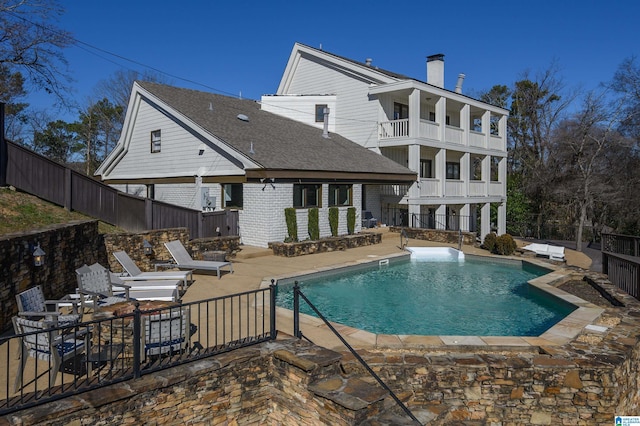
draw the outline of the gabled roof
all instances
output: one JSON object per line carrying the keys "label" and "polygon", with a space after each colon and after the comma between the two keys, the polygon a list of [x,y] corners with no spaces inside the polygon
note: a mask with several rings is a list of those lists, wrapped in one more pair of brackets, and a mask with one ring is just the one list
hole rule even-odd
{"label": "gabled roof", "polygon": [[[415,180],[416,174],[408,169],[337,134],[330,134],[330,138],[323,138],[321,129],[262,110],[259,103],[253,100],[245,100],[210,93],[147,82],[136,82],[141,88],[176,112],[187,118],[194,124],[259,165],[268,170],[308,171],[395,175],[395,180]],[[245,116],[248,121],[238,118],[240,114]]]}

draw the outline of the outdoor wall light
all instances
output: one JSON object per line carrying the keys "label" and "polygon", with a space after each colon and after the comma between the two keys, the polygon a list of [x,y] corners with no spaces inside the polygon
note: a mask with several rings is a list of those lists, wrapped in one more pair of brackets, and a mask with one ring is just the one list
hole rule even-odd
{"label": "outdoor wall light", "polygon": [[34,264],[37,267],[44,265],[45,257],[46,253],[42,250],[39,244],[37,244],[33,252]]}
{"label": "outdoor wall light", "polygon": [[144,254],[148,256],[153,254],[153,248],[149,241],[145,239],[143,241],[143,248]]}

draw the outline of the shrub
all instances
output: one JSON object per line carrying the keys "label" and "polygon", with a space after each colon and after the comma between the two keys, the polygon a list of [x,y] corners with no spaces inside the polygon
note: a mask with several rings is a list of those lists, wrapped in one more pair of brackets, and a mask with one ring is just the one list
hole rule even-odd
{"label": "shrub", "polygon": [[288,236],[285,240],[285,242],[294,242],[298,241],[297,228],[297,224],[296,209],[292,208],[285,208],[285,216],[288,233]]}
{"label": "shrub", "polygon": [[318,208],[310,208],[308,212],[308,229],[309,235],[311,240],[320,240],[319,219],[319,212]]}
{"label": "shrub", "polygon": [[491,252],[493,252],[496,244],[497,237],[495,233],[491,232],[485,236],[482,246],[482,248],[483,248]]}
{"label": "shrub", "polygon": [[347,210],[347,224],[348,234],[352,235],[355,231],[356,213],[356,208],[354,207],[349,207]]}
{"label": "shrub", "polygon": [[331,207],[330,206],[328,216],[329,214],[329,222],[332,236],[334,236],[334,237],[338,235],[339,213],[339,209],[336,207]]}
{"label": "shrub", "polygon": [[514,240],[510,234],[504,234],[497,237],[494,250],[497,254],[504,255],[510,255],[514,253],[517,246]]}

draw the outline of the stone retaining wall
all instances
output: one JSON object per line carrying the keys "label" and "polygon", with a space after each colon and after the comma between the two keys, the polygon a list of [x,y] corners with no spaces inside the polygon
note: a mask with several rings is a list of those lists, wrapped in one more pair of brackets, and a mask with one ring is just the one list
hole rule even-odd
{"label": "stone retaining wall", "polygon": [[[114,272],[123,272],[122,267],[111,254],[115,251],[125,251],[142,271],[154,271],[154,263],[161,261],[171,261],[172,257],[164,245],[167,241],[180,240],[195,260],[203,260],[202,253],[206,251],[223,251],[227,252],[227,258],[235,256],[239,248],[240,240],[239,236],[217,237],[189,240],[189,229],[180,227],[134,233],[107,234],[104,238],[106,250],[109,254],[108,263],[110,269]],[[144,255],[144,239],[152,245],[152,255]]]}
{"label": "stone retaining wall", "polygon": [[371,232],[364,232],[358,234],[335,237],[330,237],[319,240],[313,240],[289,243],[281,242],[270,242],[269,246],[273,251],[274,255],[289,257],[301,256],[309,254],[327,252],[345,250],[349,248],[372,245],[381,243],[383,234]]}
{"label": "stone retaining wall", "polygon": [[[349,409],[323,398],[318,398],[307,388],[310,382],[338,372],[337,353],[296,340],[286,340],[267,343],[234,351],[148,375],[141,378],[95,390],[2,417],[0,424],[64,426],[69,425],[111,425],[134,424],[175,425],[193,424],[198,425],[309,425],[350,425],[368,417],[367,409]],[[295,354],[302,351],[307,360],[296,359]]]}
{"label": "stone retaining wall", "polygon": [[[390,226],[388,231],[400,234],[404,230],[408,238],[422,240],[452,244],[458,244],[459,240],[460,232],[458,231],[441,230],[417,228]],[[463,244],[468,245],[473,245],[475,242],[475,233],[467,232],[462,232],[463,240]]]}
{"label": "stone retaining wall", "polygon": [[[0,315],[0,330],[5,331],[12,328],[11,317],[17,314],[16,295],[20,292],[41,284],[46,299],[58,299],[69,293],[75,293],[77,282],[75,270],[85,263],[89,264],[97,262],[105,264],[107,257],[102,237],[98,232],[98,221],[75,221],[64,225],[57,225],[27,232],[4,235],[0,239],[0,301],[2,309]],[[44,265],[39,267],[34,266],[32,253],[33,247],[38,244],[46,254]]]}

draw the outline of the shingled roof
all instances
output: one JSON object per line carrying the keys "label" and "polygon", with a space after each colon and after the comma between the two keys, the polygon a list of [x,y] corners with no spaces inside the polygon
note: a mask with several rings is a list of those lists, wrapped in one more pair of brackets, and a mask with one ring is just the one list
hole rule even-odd
{"label": "shingled roof", "polygon": [[[383,156],[369,150],[337,134],[330,134],[329,138],[323,138],[321,129],[262,110],[259,103],[253,100],[241,99],[194,90],[147,82],[137,82],[141,87],[173,109],[188,118],[196,125],[261,166],[265,169],[276,170],[333,172],[393,175],[400,181],[416,180],[416,173]],[[238,115],[243,115],[247,120],[240,119]]]}

